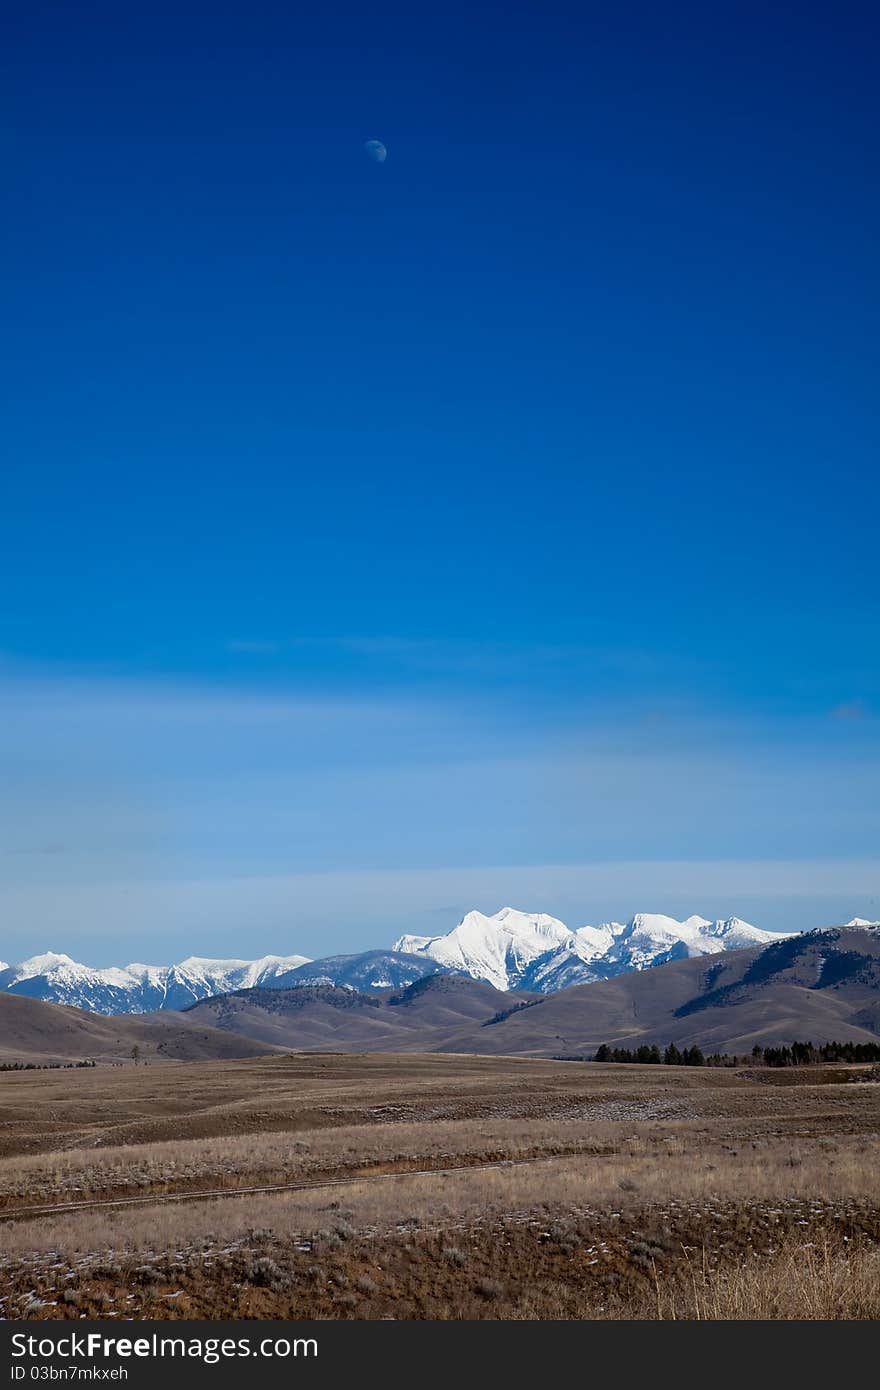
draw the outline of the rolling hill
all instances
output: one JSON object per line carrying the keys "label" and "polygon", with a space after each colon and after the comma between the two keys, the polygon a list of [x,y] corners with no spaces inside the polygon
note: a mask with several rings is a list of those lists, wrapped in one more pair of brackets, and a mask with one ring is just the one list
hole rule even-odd
{"label": "rolling hill", "polygon": [[701,1046],[704,1051],[738,1052],[800,1040],[875,1041],[880,1034],[880,927],[869,924],[813,932],[722,954],[694,956],[550,994],[502,991],[478,979],[442,972],[424,976],[403,988],[366,992],[326,982],[283,988],[260,986],[202,1000],[181,1014],[170,1011],[112,1017],[0,993],[0,1061],[126,1061],[137,1043],[144,1060],[225,1058],[283,1050],[403,1052],[443,1051],[492,1055],[591,1056],[601,1042],[629,1047],[640,1042]]}
{"label": "rolling hill", "polygon": [[880,1034],[880,928],[851,926],[810,933],[720,955],[692,957],[546,995],[502,992],[482,982],[447,974],[430,975],[401,991],[369,996],[326,986],[244,991],[196,1004],[186,1016],[201,1018],[207,1025],[289,1048],[392,1051],[449,1051],[504,1055],[590,1055],[601,1042],[624,1045],[642,1042],[697,1044],[709,1051],[748,1051],[754,1044],[773,1045],[797,1039],[872,1041]]}
{"label": "rolling hill", "polygon": [[[441,973],[423,978],[401,991],[372,996],[332,985],[299,986],[288,990],[265,989],[242,991],[200,1003],[189,1010],[186,1017],[197,1018],[213,1029],[235,1032],[286,1049],[327,1049],[337,1051],[433,1051],[468,1035],[486,1019],[510,1006],[510,996],[482,982]],[[464,1047],[452,1050],[472,1051],[477,1049]]]}
{"label": "rolling hill", "polygon": [[41,1065],[92,1060],[100,1063],[131,1062],[132,1048],[137,1045],[143,1062],[207,1060],[257,1056],[272,1049],[242,1034],[219,1031],[195,1015],[167,1012],[109,1017],[96,1013],[9,994],[0,994],[0,1063],[29,1063]]}

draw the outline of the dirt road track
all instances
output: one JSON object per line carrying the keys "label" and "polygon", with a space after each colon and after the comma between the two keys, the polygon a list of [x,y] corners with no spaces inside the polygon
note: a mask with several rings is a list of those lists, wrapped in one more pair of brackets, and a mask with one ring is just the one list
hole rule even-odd
{"label": "dirt road track", "polygon": [[212,1189],[187,1192],[159,1194],[10,1208],[0,1210],[0,1221],[38,1218],[75,1212],[136,1206],[150,1206],[168,1203],[232,1198],[252,1195],[310,1191],[406,1178],[449,1176],[464,1172],[506,1169],[551,1161],[559,1155],[548,1154],[533,1157],[472,1164],[464,1163],[449,1167],[413,1169],[295,1183]]}

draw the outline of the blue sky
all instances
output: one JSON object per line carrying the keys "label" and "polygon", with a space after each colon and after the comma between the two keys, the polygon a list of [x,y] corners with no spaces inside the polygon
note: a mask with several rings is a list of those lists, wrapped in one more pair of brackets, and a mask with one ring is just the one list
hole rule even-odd
{"label": "blue sky", "polygon": [[[814,926],[880,903],[880,616],[877,556],[878,107],[873,66],[878,21],[868,5],[804,6],[796,16],[755,5],[323,6],[318,14],[283,4],[49,7],[35,2],[8,20],[0,86],[3,473],[0,500],[0,958],[54,946],[95,960],[365,947],[407,930],[442,930],[469,906],[547,908],[574,924],[645,909],[750,915],[766,927]],[[369,137],[389,147],[384,165],[366,158]]]}

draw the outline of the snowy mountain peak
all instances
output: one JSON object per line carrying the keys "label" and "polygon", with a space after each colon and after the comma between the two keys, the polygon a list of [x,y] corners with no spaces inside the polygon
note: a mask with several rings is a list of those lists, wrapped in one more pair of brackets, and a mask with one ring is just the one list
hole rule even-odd
{"label": "snowy mountain peak", "polygon": [[510,989],[532,960],[568,940],[573,935],[561,921],[543,913],[529,913],[506,907],[490,917],[476,910],[468,912],[450,933],[432,938],[403,936],[394,944],[394,950],[411,954],[425,955],[446,967],[486,981],[503,990]]}
{"label": "snowy mountain peak", "polygon": [[690,917],[684,923],[665,915],[639,912],[635,914],[629,921],[625,930],[626,934],[644,933],[658,936],[665,933],[677,937],[682,935],[687,924],[694,923],[703,923],[704,919],[697,917]]}
{"label": "snowy mountain peak", "polygon": [[51,951],[33,956],[15,966],[6,967],[14,971],[16,978],[22,980],[46,974],[52,971],[67,971],[80,972],[85,971],[87,967],[80,966],[68,955]]}
{"label": "snowy mountain peak", "polygon": [[[0,966],[0,990],[107,1014],[186,1009],[202,999],[243,989],[293,987],[320,976],[357,989],[397,988],[430,973],[448,971],[488,982],[499,989],[548,992],[680,959],[769,944],[782,938],[735,917],[712,920],[694,914],[680,921],[668,915],[639,912],[625,922],[613,921],[571,929],[553,915],[505,906],[492,915],[471,909],[449,933],[433,936],[407,934],[397,939],[392,950],[365,952],[358,956],[339,956],[312,963],[303,955],[265,955],[255,960],[190,956],[172,966],[132,963],[123,967],[90,968],[64,954],[48,950],[14,966]],[[878,929],[863,918],[847,925]]]}
{"label": "snowy mountain peak", "polygon": [[243,959],[235,958],[206,958],[191,956],[178,963],[178,969],[199,973],[208,972],[215,973],[219,971],[227,972],[239,968],[245,967],[249,962]]}
{"label": "snowy mountain peak", "polygon": [[851,928],[867,928],[880,926],[880,921],[873,921],[863,918],[855,917],[844,925]]}
{"label": "snowy mountain peak", "polygon": [[501,989],[533,989],[548,991],[587,981],[601,979],[630,970],[639,970],[674,959],[769,943],[780,938],[777,934],[765,932],[735,917],[713,921],[695,914],[681,921],[663,914],[637,913],[624,924],[615,922],[571,930],[561,921],[546,914],[526,913],[507,907],[490,916],[477,911],[468,912],[450,933],[436,937],[404,936],[395,943],[396,950],[427,956],[448,968],[485,980]]}
{"label": "snowy mountain peak", "polygon": [[183,1009],[205,997],[265,983],[307,962],[305,955],[266,956],[256,961],[233,959],[225,960],[191,957],[174,966],[156,966],[134,963],[124,967],[90,968],[58,952],[46,952],[0,971],[0,987],[15,993],[103,1013],[137,1013],[165,1009]]}

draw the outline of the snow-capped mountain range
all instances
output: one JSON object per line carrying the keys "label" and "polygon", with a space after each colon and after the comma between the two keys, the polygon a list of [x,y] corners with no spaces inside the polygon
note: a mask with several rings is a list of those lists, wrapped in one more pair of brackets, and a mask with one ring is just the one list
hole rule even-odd
{"label": "snow-capped mountain range", "polygon": [[107,1014],[151,1012],[162,1009],[182,1010],[204,998],[239,989],[271,985],[276,978],[306,963],[308,958],[301,955],[282,957],[270,955],[256,960],[189,958],[173,966],[153,966],[135,963],[123,967],[93,968],[77,963],[65,954],[48,952],[30,958],[15,966],[0,966],[0,988],[18,994]]}
{"label": "snow-capped mountain range", "polygon": [[[472,910],[448,933],[434,937],[403,935],[391,949],[311,960],[302,955],[269,955],[253,960],[190,957],[173,966],[131,965],[96,969],[79,963],[64,954],[47,952],[10,967],[0,962],[0,990],[106,1014],[137,1013],[166,1009],[182,1010],[207,997],[253,987],[286,988],[319,982],[366,991],[401,989],[427,974],[449,972],[484,981],[503,991],[523,990],[547,993],[684,958],[768,944],[781,940],[783,934],[767,932],[735,917],[713,921],[694,915],[682,921],[663,915],[639,913],[625,923],[613,922],[573,929],[554,917],[506,907],[491,916]],[[856,928],[879,925],[858,917],[846,925]]]}
{"label": "snow-capped mountain range", "polygon": [[736,918],[712,921],[696,915],[681,921],[664,915],[638,913],[626,923],[612,922],[573,930],[554,917],[504,908],[490,917],[476,911],[468,913],[451,933],[439,937],[403,936],[395,944],[395,950],[427,956],[451,969],[489,982],[500,990],[523,989],[549,993],[568,986],[600,980],[631,970],[639,970],[675,959],[770,943],[782,938]]}

